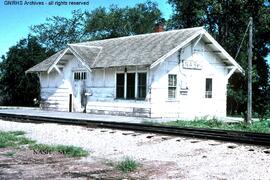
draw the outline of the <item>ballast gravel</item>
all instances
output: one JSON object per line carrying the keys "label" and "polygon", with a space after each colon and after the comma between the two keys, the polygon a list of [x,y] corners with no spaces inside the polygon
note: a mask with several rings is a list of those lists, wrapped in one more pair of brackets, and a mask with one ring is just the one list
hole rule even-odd
{"label": "ballast gravel", "polygon": [[38,143],[72,145],[81,147],[89,151],[90,155],[80,161],[92,161],[97,158],[115,161],[120,160],[127,156],[131,157],[142,163],[145,162],[165,162],[177,164],[177,167],[165,173],[171,174],[172,179],[178,179],[176,174],[181,174],[181,179],[241,179],[245,180],[250,179],[270,179],[270,147],[263,147],[224,142],[219,141],[180,137],[168,136],[146,133],[137,132],[106,129],[99,129],[68,125],[62,125],[51,123],[44,123],[40,124],[12,122],[0,120],[0,131],[25,131],[27,137],[37,141]]}

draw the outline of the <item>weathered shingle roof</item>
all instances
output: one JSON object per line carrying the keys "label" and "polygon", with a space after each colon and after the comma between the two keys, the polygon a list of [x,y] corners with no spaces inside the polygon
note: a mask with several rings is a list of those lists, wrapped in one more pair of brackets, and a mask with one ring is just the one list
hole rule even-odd
{"label": "weathered shingle roof", "polygon": [[196,33],[202,30],[201,26],[200,28],[193,28],[178,30],[156,33],[147,34],[132,36],[117,38],[103,40],[97,41],[91,41],[78,44],[88,46],[95,46],[102,47],[102,51],[96,59],[94,64],[88,65],[92,68],[115,67],[119,66],[138,65],[150,65],[157,60],[190,37]]}
{"label": "weathered shingle roof", "polygon": [[[81,43],[73,44],[69,44],[69,48],[73,51],[74,55],[77,56],[85,62],[88,67],[93,68],[97,68],[140,65],[150,65],[160,58],[165,55],[180,44],[195,34],[199,33],[204,28],[200,27],[192,28],[147,34],[130,36],[103,40],[85,42]],[[61,54],[62,50],[42,62],[31,68],[27,72],[47,71],[50,67],[57,59]]]}
{"label": "weathered shingle roof", "polygon": [[53,64],[56,60],[61,54],[64,50],[61,50],[40,63],[27,70],[26,73],[31,72],[46,72]]}

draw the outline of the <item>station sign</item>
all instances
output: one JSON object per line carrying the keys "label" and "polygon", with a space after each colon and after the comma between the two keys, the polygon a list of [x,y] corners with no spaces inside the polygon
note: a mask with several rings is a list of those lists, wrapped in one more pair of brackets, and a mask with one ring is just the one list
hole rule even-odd
{"label": "station sign", "polygon": [[201,70],[202,69],[202,65],[199,63],[193,60],[186,60],[184,61],[183,62],[183,68],[186,69]]}

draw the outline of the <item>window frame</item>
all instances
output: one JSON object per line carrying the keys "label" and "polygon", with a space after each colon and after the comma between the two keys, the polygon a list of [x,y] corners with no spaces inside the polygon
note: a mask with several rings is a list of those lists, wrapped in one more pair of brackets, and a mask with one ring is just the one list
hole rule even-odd
{"label": "window frame", "polygon": [[[121,72],[117,73],[116,72],[115,82],[116,86],[115,87],[115,98],[118,99],[125,99],[125,84],[126,78],[125,77],[125,73],[121,73],[123,72],[119,73]],[[118,97],[118,93],[117,88],[118,90],[117,83],[117,75],[121,75],[120,74],[124,76],[124,84],[120,86],[123,88],[123,97]]]}
{"label": "window frame", "polygon": [[[148,74],[146,70],[140,70],[142,71],[138,70],[140,71],[130,71],[126,72],[122,71],[116,71],[115,76],[115,99],[124,100],[145,100],[147,95],[147,91],[148,87],[147,88],[148,82]],[[135,75],[135,85],[134,83],[135,89],[134,87],[135,98],[133,99],[127,98],[127,74],[129,74],[130,73],[134,73]],[[146,77],[145,84],[146,94],[145,92],[145,97],[141,98],[139,98],[138,93],[138,83],[139,79],[138,81],[139,75],[137,75],[141,73],[144,73]],[[117,75],[119,74],[124,74],[124,98],[118,98],[117,95]]]}
{"label": "window frame", "polygon": [[73,80],[76,81],[82,81],[87,79],[87,72],[85,71],[74,71],[73,74]]}
{"label": "window frame", "polygon": [[81,71],[81,80],[86,80],[87,78],[87,72],[83,71],[82,73]]}
{"label": "window frame", "polygon": [[[137,88],[137,95],[136,96],[138,97],[135,97],[139,100],[144,100],[146,98],[147,94],[147,73],[145,72],[137,72],[137,87],[134,88]],[[139,77],[140,74],[144,74],[145,76],[145,84],[144,85],[140,84],[139,83],[140,80]],[[140,97],[140,93],[138,92],[140,92],[140,88],[144,88],[145,90],[145,96],[144,97]]]}
{"label": "window frame", "polygon": [[[205,98],[208,99],[212,99],[213,97],[213,78],[205,78]],[[209,84],[208,86],[208,82],[212,82]]]}
{"label": "window frame", "polygon": [[[167,90],[168,96],[167,95],[168,99],[169,100],[173,100],[177,99],[177,74],[168,74],[168,80],[167,78],[168,82],[167,80],[168,85],[167,83],[168,88],[168,92]],[[175,85],[173,82],[173,85],[170,85],[170,77],[175,77]],[[173,89],[174,89],[174,96],[172,97],[170,97],[170,90]]]}

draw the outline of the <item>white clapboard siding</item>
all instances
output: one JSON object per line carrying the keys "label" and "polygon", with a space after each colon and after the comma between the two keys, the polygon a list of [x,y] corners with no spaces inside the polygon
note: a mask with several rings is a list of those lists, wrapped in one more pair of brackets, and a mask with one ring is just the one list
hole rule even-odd
{"label": "white clapboard siding", "polygon": [[[94,69],[90,72],[85,69],[87,73],[87,79],[79,82],[73,79],[73,74],[77,69],[84,71],[83,66],[79,60],[74,57],[69,60],[65,65],[63,69],[62,76],[53,70],[50,78],[47,74],[42,74],[41,98],[44,100],[44,106],[48,109],[63,111],[68,111],[69,103],[69,95],[72,94],[72,109],[78,112],[82,112],[81,97],[82,88],[89,92],[87,107],[87,112],[91,113],[123,115],[153,117],[169,117],[190,118],[206,116],[226,116],[226,99],[227,85],[228,81],[226,77],[228,72],[226,66],[221,62],[220,58],[207,47],[201,40],[194,48],[194,41],[182,48],[180,57],[178,51],[166,58],[166,60],[150,69],[146,67],[134,67],[136,66],[126,67],[128,72],[134,72],[140,70],[147,73],[147,97],[145,101],[129,100],[121,100],[115,99],[116,89],[116,73],[124,73],[125,67]],[[168,99],[168,74],[177,74],[176,98],[172,100]],[[213,83],[212,98],[209,99],[205,98],[205,82],[206,78],[212,78]],[[185,67],[183,64],[190,61],[195,62],[199,67],[193,69]]]}

